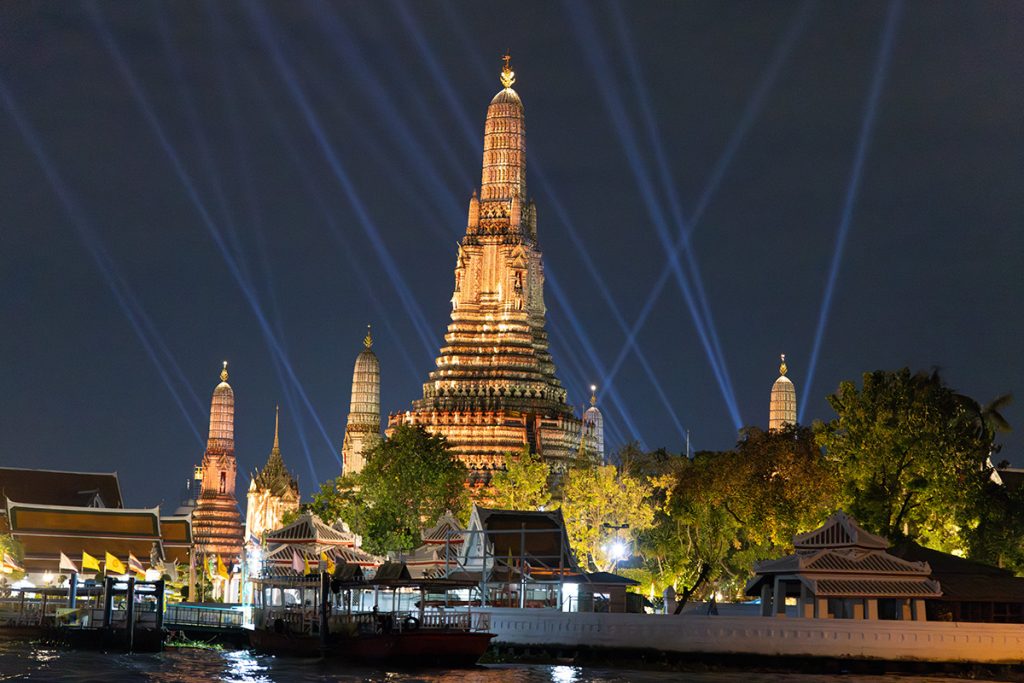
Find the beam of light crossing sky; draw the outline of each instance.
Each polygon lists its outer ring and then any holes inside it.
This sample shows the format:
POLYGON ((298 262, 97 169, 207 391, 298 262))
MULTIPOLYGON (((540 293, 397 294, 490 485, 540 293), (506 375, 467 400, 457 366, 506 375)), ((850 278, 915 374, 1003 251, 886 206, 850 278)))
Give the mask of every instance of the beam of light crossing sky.
MULTIPOLYGON (((583 261, 586 269, 596 284, 602 297, 612 313, 613 317, 623 332, 628 334, 629 326, 613 298, 605 282, 595 265, 584 243, 562 203, 553 192, 541 165, 537 163, 535 154, 533 163, 535 173, 547 196, 548 204, 554 209, 557 219, 566 229, 577 252, 583 261)), ((648 379, 651 383, 680 436, 685 438, 686 429, 682 424, 659 380, 646 356, 638 346, 634 346, 634 351, 648 379)), ((603 383, 611 383, 608 376, 600 378, 603 383)))
MULTIPOLYGON (((622 49, 625 54, 632 84, 641 108, 650 147, 654 153, 664 196, 668 198, 670 213, 677 228, 677 242, 674 246, 675 252, 684 257, 703 320, 727 383, 732 386, 731 380, 705 290, 699 266, 690 242, 693 229, 700 221, 714 193, 720 185, 725 172, 763 103, 766 94, 773 87, 781 67, 797 39, 803 32, 811 12, 811 0, 805 0, 796 13, 751 96, 723 154, 718 159, 696 205, 689 226, 685 220, 671 167, 666 157, 651 98, 646 86, 626 20, 618 4, 613 2, 609 5, 622 49)), ((661 291, 652 291, 651 298, 656 301, 661 291)), ((665 270, 671 269, 671 258, 666 263, 665 270)), ((662 283, 668 280, 659 278, 662 283)))
POLYGON ((806 381, 806 387, 801 396, 798 414, 798 422, 802 422, 808 400, 810 396, 822 341, 827 324, 834 290, 861 182, 864 163, 867 155, 877 114, 879 100, 891 59, 893 44, 903 5, 902 0, 895 0, 889 4, 876 58, 869 92, 866 102, 855 155, 838 225, 834 250, 819 313, 806 381))
MULTIPOLYGON (((389 310, 379 298, 370 278, 357 256, 353 253, 344 231, 338 223, 335 213, 331 209, 313 174, 306 165, 296 146, 291 133, 268 98, 262 96, 261 101, 278 138, 285 147, 292 165, 300 175, 300 179, 309 196, 315 201, 320 212, 339 248, 345 256, 349 266, 356 274, 358 279, 363 285, 364 291, 412 375, 418 375, 422 370, 412 359, 404 342, 404 336, 399 334, 392 324, 389 310)), ((247 65, 242 65, 246 75, 261 95, 266 92, 257 76, 247 65)))
MULTIPOLYGON (((168 362, 180 373, 180 369, 170 351, 158 338, 158 333, 125 280, 118 273, 115 265, 95 231, 85 217, 85 213, 77 203, 43 146, 36 132, 17 105, 5 82, 0 78, 0 98, 23 138, 35 157, 84 246, 88 250, 118 306, 127 319, 200 447, 205 446, 205 440, 165 367, 168 362), (160 345, 160 358, 153 345, 160 345), (139 317, 145 317, 145 322, 140 322, 139 317)), ((198 397, 193 391, 190 396, 201 407, 198 397)))
MULTIPOLYGON (((738 429, 742 426, 742 422, 731 383, 724 367, 714 352, 711 336, 679 261, 667 225, 667 221, 654 189, 655 185, 644 164, 642 154, 623 104, 623 100, 616 86, 607 78, 596 78, 598 90, 613 123, 654 228, 667 253, 678 284, 734 425, 738 429)), ((600 41, 595 23, 589 10, 584 4, 567 0, 566 5, 577 40, 592 70, 599 75, 612 72, 605 55, 599 48, 600 41)))
POLYGON ((191 177, 171 142, 132 71, 94 3, 88 3, 90 17, 98 35, 114 61, 144 117, 157 139, 196 210, 221 253, 230 272, 239 286, 244 298, 252 310, 271 351, 277 355, 293 385, 316 424, 332 455, 340 464, 341 460, 317 415, 261 307, 255 292, 251 288, 225 240, 221 231, 199 194, 191 177))
POLYGON ((269 51, 273 62, 308 127, 315 138, 332 172, 345 194, 361 228, 373 247, 420 338, 428 357, 433 360, 436 343, 420 307, 401 274, 400 270, 391 255, 347 171, 331 145, 327 135, 305 94, 299 86, 295 74, 279 48, 268 20, 261 8, 246 6, 250 16, 269 51))
MULTIPOLYGON (((688 225, 683 217, 676 193, 668 191, 675 184, 667 170, 668 166, 659 145, 652 143, 660 159, 658 163, 666 169, 662 171, 662 180, 666 181, 665 190, 672 203, 671 210, 678 227, 678 235, 672 251, 684 254, 694 276, 694 283, 705 319, 712 320, 696 261, 690 246, 690 238, 703 217, 725 174, 763 105, 766 95, 772 88, 795 43, 806 27, 812 5, 805 2, 795 15, 781 41, 776 47, 745 106, 740 118, 704 185, 688 225)), ((644 324, 674 271, 669 256, 662 271, 648 295, 638 316, 627 337, 627 342, 618 354, 610 372, 612 377, 617 374, 644 324)), ((645 88, 643 89, 636 60, 627 43, 627 56, 631 64, 631 71, 642 105, 647 112, 652 111, 645 88)), ((654 123, 653 117, 648 123, 648 132, 657 137, 657 129, 651 127, 654 123)), ((628 40, 628 34, 623 33, 624 40, 628 40)))
MULTIPOLYGON (((324 21, 319 24, 336 56, 353 71, 360 73, 360 85, 367 90, 372 104, 381 115, 390 130, 396 134, 399 149, 404 153, 412 154, 423 167, 433 166, 433 156, 426 151, 418 136, 407 122, 393 95, 383 86, 378 74, 374 72, 372 65, 357 37, 339 18, 336 11, 329 4, 307 0, 307 7, 324 21)), ((464 165, 457 157, 448 139, 441 135, 439 141, 442 153, 450 168, 458 177, 462 187, 473 187, 473 182, 464 165)), ((418 179, 428 184, 430 197, 446 198, 452 196, 451 188, 441 181, 441 173, 434 172, 418 175, 418 179)), ((337 85, 324 91, 337 92, 337 85)), ((430 126, 431 130, 437 131, 438 126, 430 126)), ((464 207, 457 206, 456 214, 464 207)), ((447 205, 441 208, 448 211, 447 205)))

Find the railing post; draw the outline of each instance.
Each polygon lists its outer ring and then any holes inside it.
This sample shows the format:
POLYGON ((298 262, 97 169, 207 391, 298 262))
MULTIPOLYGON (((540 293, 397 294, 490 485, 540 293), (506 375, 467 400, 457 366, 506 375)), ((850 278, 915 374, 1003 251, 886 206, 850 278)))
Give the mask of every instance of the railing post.
POLYGON ((134 625, 135 611, 134 607, 135 587, 136 581, 134 577, 129 577, 127 586, 126 599, 126 631, 128 651, 129 653, 133 652, 134 642, 134 625))

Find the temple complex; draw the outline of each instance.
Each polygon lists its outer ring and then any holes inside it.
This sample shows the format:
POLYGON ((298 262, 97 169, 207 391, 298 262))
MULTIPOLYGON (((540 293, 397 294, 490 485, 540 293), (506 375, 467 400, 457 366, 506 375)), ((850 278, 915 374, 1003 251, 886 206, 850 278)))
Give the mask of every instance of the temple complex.
POLYGON ((247 493, 245 536, 246 542, 262 539, 265 533, 282 527, 282 518, 286 512, 299 510, 300 494, 297 480, 285 467, 279 445, 279 408, 275 415, 275 428, 273 445, 267 461, 262 470, 254 473, 247 493))
POLYGON ((221 381, 214 390, 212 398, 208 444, 202 462, 202 483, 196 506, 192 514, 193 537, 196 554, 204 557, 216 554, 227 564, 237 561, 242 556, 243 536, 243 525, 235 496, 236 474, 236 463, 234 441, 234 393, 229 383, 226 360, 220 376, 221 381))
POLYGON ((429 432, 446 436, 452 449, 471 471, 470 483, 487 484, 491 471, 502 467, 506 454, 520 452, 525 446, 545 459, 556 472, 563 471, 578 454, 585 435, 583 424, 566 400, 566 392, 555 372, 545 328, 544 277, 541 252, 538 247, 537 208, 527 192, 524 107, 512 85, 516 80, 506 55, 501 80, 503 88, 492 99, 486 114, 481 189, 470 198, 466 231, 457 251, 450 323, 435 368, 423 386, 423 398, 413 402, 412 411, 390 415, 389 430, 400 424, 422 425, 429 432))
POLYGON ((364 348, 358 355, 355 362, 353 373, 350 407, 342 449, 343 467, 343 474, 352 474, 360 472, 365 464, 365 453, 380 440, 381 421, 380 414, 380 368, 378 359, 372 350, 373 339, 368 325, 366 335, 363 341, 364 348))
POLYGON ((781 431, 786 424, 797 425, 797 405, 795 387, 786 375, 787 367, 784 354, 781 355, 780 375, 773 385, 771 392, 769 415, 769 431, 781 431))

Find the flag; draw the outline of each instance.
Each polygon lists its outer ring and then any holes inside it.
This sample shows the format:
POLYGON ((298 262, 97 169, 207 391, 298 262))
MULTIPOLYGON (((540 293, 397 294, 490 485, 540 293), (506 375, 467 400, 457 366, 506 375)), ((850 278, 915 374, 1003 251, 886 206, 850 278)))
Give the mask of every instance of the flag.
POLYGON ((73 573, 79 573, 77 568, 67 555, 62 552, 60 554, 59 571, 69 571, 73 573))
POLYGON ((326 571, 331 575, 335 574, 336 565, 333 559, 329 556, 328 556, 325 551, 321 553, 321 558, 326 566, 326 571))
POLYGON ((304 574, 307 575, 311 573, 311 570, 308 558, 307 559, 304 555, 304 574))
POLYGON ((250 531, 249 537, 249 541, 248 539, 249 544, 256 546, 261 546, 261 541, 260 537, 250 531))
POLYGON ((11 571, 19 571, 24 572, 23 566, 17 562, 18 561, 6 551, 3 554, 3 567, 11 571))
POLYGON ((125 565, 116 557, 107 551, 105 554, 105 573, 112 572, 116 574, 123 574, 127 573, 125 565))
POLYGON ((230 580, 230 575, 221 557, 218 554, 217 559, 217 574, 222 578, 226 580, 230 580))
POLYGON ((134 556, 131 552, 129 552, 128 567, 130 571, 139 574, 145 574, 146 571, 140 560, 134 556))
POLYGON ((292 569, 298 573, 302 573, 303 569, 303 561, 293 549, 291 563, 292 569))
POLYGON ((172 563, 169 570, 165 570, 168 577, 168 581, 173 584, 179 583, 178 567, 176 562, 172 561, 172 563))
POLYGON ((81 565, 83 570, 90 569, 100 572, 100 567, 98 559, 90 555, 86 552, 82 550, 82 558, 81 565))

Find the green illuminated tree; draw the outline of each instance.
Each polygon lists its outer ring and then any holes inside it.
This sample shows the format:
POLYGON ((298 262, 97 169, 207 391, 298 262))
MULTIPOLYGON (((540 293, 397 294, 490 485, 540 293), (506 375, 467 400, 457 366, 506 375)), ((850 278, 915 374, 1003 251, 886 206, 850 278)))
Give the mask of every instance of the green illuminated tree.
POLYGON ((420 530, 433 524, 448 509, 464 515, 469 503, 465 483, 467 472, 465 466, 453 456, 444 437, 429 434, 422 427, 402 425, 396 428, 390 437, 381 441, 368 451, 364 468, 359 474, 345 476, 325 483, 308 508, 326 521, 345 520, 354 532, 362 535, 365 548, 370 552, 382 554, 390 550, 409 550, 420 544, 420 530))
POLYGON ((600 571, 611 571, 623 557, 618 551, 619 543, 630 549, 638 533, 647 529, 653 524, 655 512, 654 486, 648 478, 635 476, 620 471, 613 465, 571 468, 564 479, 562 509, 570 542, 581 564, 596 568, 600 571))
POLYGON ((530 452, 528 448, 524 448, 519 454, 507 454, 505 461, 505 469, 496 473, 493 477, 491 483, 493 487, 492 504, 497 508, 515 510, 538 510, 549 506, 552 498, 550 484, 550 468, 539 455, 530 452))
POLYGON ((990 472, 988 457, 994 449, 995 427, 1002 418, 994 407, 991 413, 947 387, 937 372, 913 374, 906 368, 894 372, 880 371, 863 374, 861 388, 846 380, 828 400, 838 417, 827 423, 816 423, 815 430, 839 476, 847 509, 867 528, 894 540, 906 537, 947 552, 966 549, 965 530, 978 523, 978 510, 990 472))

